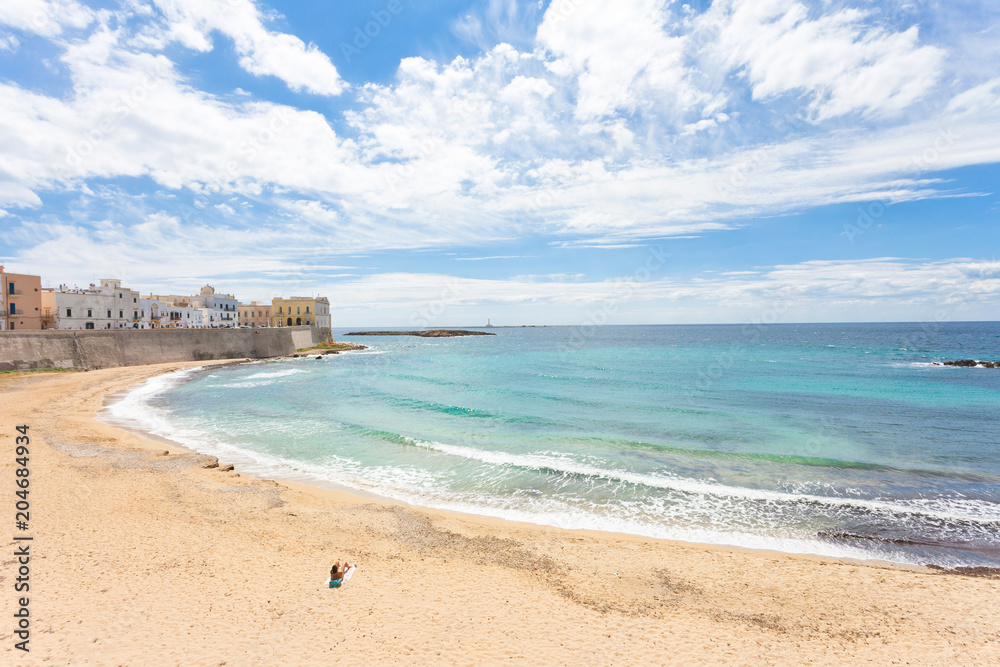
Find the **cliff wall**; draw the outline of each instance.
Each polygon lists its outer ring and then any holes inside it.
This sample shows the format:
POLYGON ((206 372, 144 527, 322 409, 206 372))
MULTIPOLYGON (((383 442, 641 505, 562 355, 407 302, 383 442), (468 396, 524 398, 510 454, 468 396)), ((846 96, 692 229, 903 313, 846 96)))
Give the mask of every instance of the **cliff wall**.
POLYGON ((281 328, 112 330, 0 332, 0 370, 22 370, 52 368, 65 368, 83 370, 178 361, 277 357, 331 339, 329 329, 304 326, 281 328))

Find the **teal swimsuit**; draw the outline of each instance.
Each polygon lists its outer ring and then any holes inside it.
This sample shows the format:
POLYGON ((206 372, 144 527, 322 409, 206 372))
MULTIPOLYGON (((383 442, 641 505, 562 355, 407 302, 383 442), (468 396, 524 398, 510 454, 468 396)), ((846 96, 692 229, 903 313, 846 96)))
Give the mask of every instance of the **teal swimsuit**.
POLYGON ((332 580, 332 578, 329 582, 329 588, 336 588, 341 586, 343 582, 343 578, 338 578, 340 579, 332 580))

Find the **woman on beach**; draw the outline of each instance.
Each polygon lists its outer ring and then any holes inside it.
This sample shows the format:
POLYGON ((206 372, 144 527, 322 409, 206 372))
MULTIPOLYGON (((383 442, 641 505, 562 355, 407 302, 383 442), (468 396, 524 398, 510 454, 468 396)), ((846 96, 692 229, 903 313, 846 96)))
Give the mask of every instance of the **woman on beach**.
POLYGON ((349 578, 356 566, 344 562, 338 561, 331 567, 330 577, 327 583, 330 588, 338 588, 349 578))

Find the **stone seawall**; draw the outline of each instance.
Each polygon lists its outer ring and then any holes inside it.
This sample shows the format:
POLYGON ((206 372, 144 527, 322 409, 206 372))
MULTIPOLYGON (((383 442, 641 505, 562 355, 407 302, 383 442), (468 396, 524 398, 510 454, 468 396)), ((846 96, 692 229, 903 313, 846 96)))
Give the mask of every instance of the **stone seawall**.
POLYGON ((23 370, 53 368, 84 370, 167 362, 249 358, 264 358, 281 356, 331 339, 330 329, 303 326, 283 328, 127 330, 0 332, 0 370, 23 370))

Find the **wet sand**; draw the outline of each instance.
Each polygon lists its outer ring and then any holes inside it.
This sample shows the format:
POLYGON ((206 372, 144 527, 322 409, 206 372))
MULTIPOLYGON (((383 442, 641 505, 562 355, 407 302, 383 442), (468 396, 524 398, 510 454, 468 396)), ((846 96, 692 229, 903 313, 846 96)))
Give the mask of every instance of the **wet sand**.
POLYGON ((0 433, 4 454, 0 480, 9 527, 15 519, 14 426, 30 426, 31 511, 30 654, 16 650, 12 619, 16 606, 13 528, 8 528, 6 555, 0 561, 0 663, 13 665, 532 664, 1000 664, 1000 580, 801 556, 718 548, 615 534, 563 530, 382 502, 291 483, 262 480, 212 465, 211 459, 95 420, 105 396, 160 373, 195 364, 175 364, 0 378, 0 433), (355 577, 341 589, 323 587, 333 560, 359 562, 355 577))

